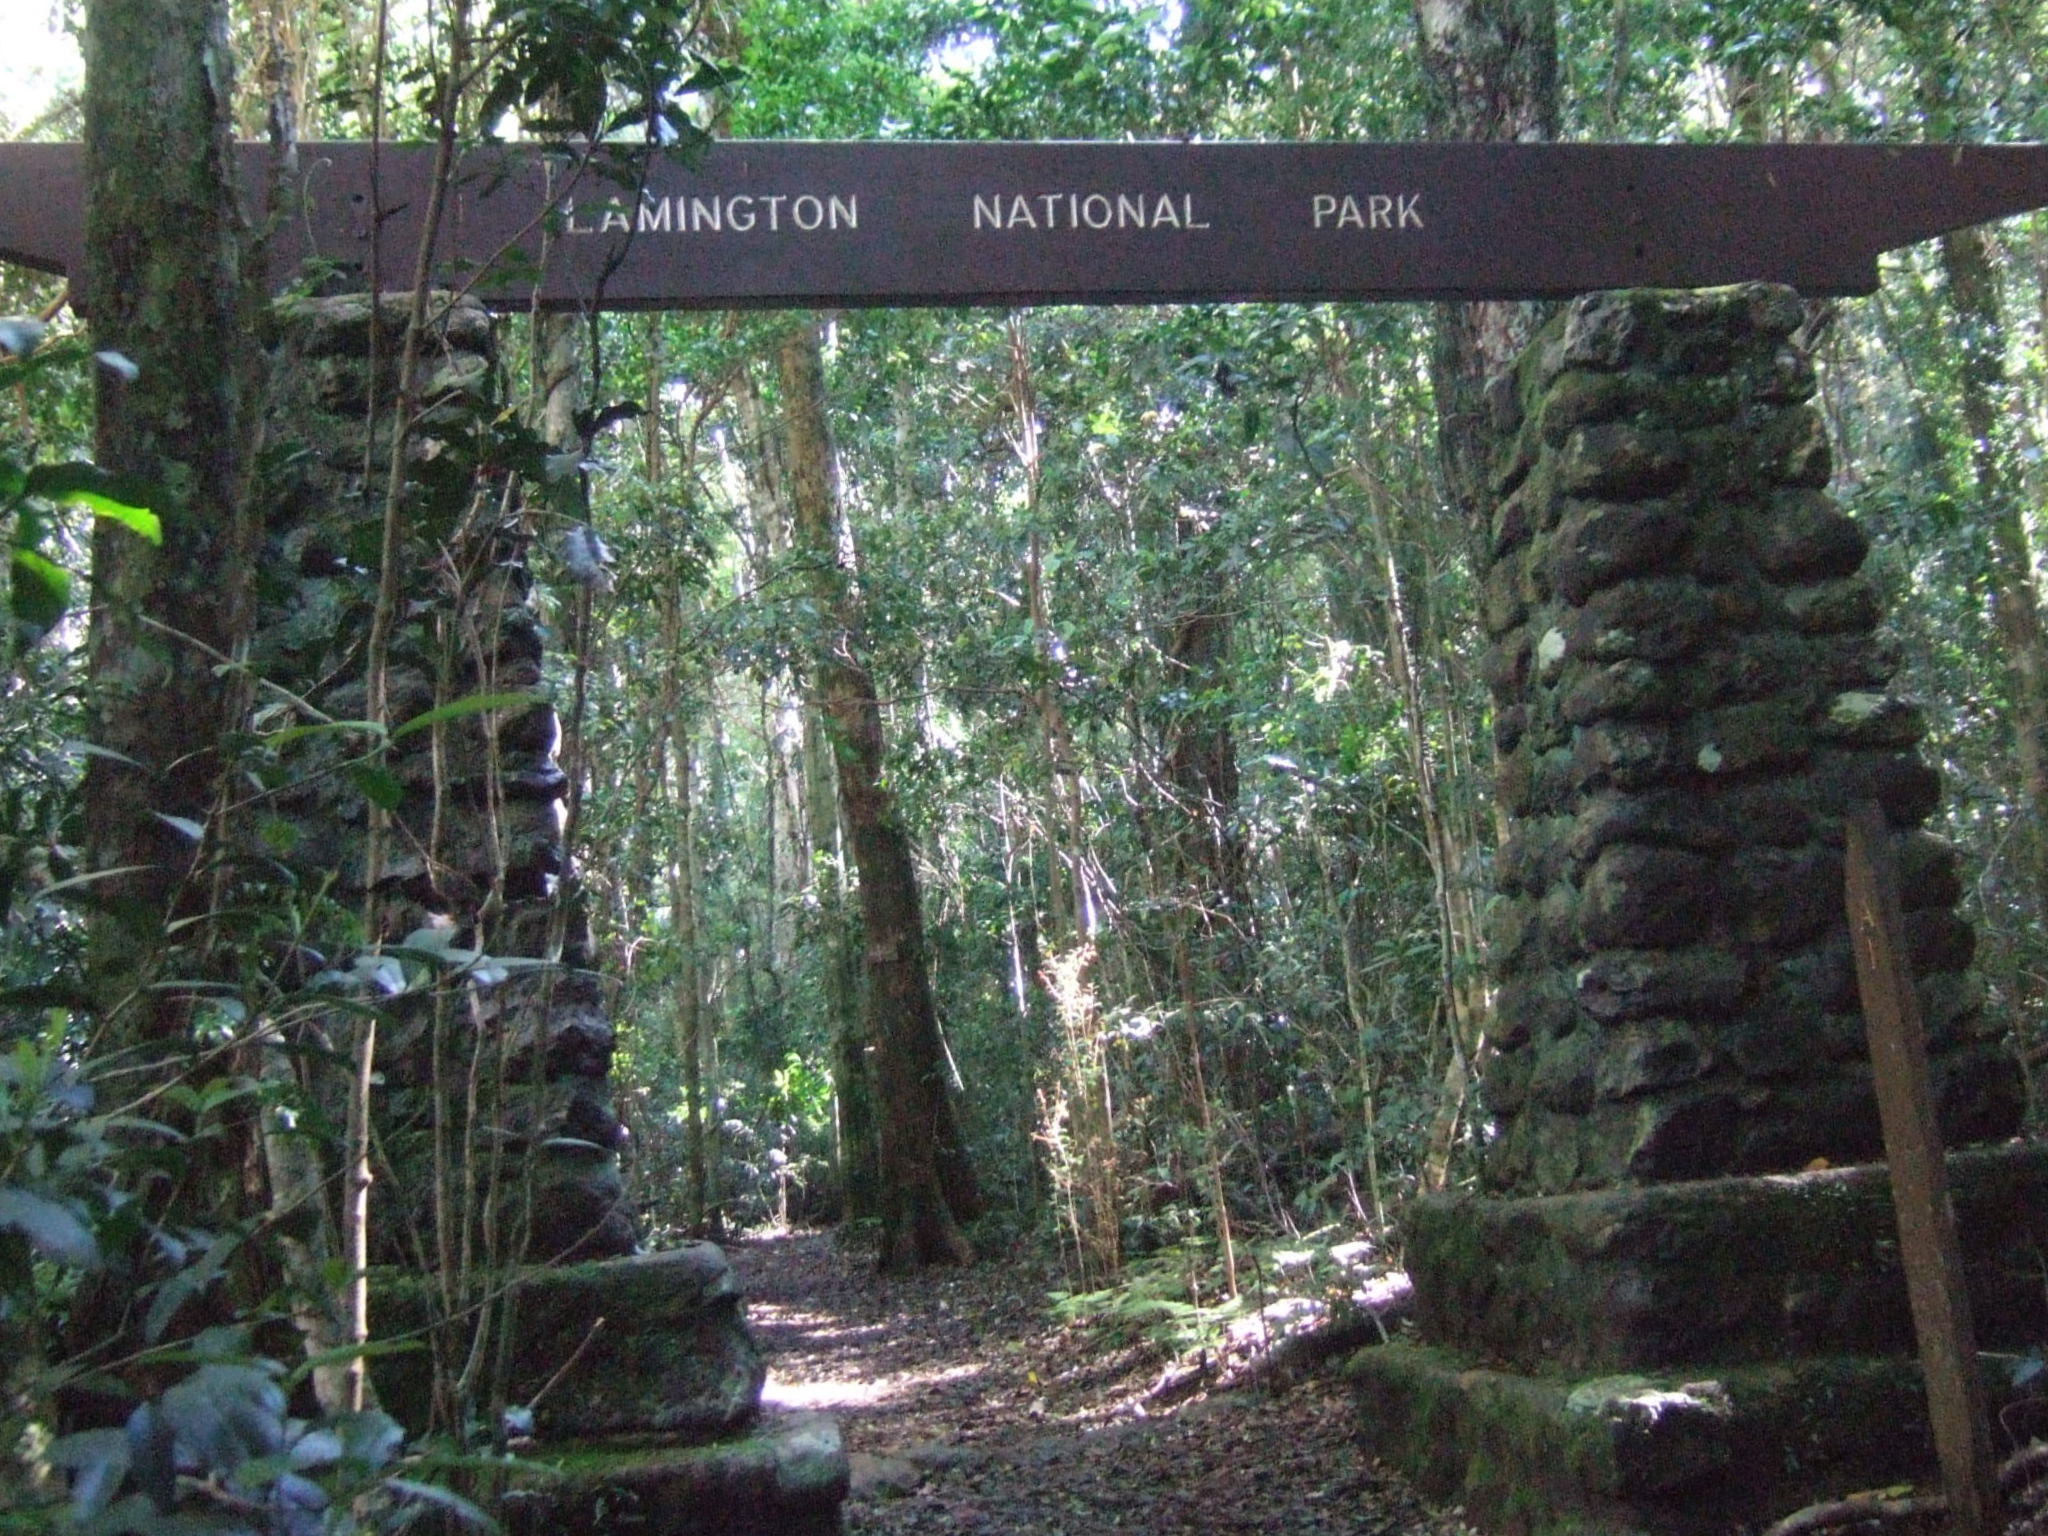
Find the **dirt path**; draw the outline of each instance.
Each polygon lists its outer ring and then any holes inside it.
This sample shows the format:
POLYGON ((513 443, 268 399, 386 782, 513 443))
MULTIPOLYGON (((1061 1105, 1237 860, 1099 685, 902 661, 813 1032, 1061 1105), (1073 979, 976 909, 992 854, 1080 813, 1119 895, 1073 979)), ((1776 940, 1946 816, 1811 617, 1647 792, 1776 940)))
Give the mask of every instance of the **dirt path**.
POLYGON ((829 1234, 805 1233, 733 1243, 728 1252, 749 1298, 749 1320, 770 1354, 769 1405, 830 1410, 837 1416, 856 1467, 856 1491, 846 1513, 851 1536, 937 1536, 958 1531, 1008 1536, 1089 1536, 1098 1531, 1312 1536, 1470 1536, 1459 1520, 1429 1513, 1401 1483, 1368 1461, 1354 1437, 1344 1391, 1326 1377, 1278 1394, 1249 1390, 1194 1397, 1168 1409, 1145 1406, 1162 1363, 1145 1348, 1118 1349, 1047 1319, 1043 1297, 1058 1279, 1027 1260, 994 1261, 912 1280, 880 1279, 866 1255, 841 1252, 829 1234))

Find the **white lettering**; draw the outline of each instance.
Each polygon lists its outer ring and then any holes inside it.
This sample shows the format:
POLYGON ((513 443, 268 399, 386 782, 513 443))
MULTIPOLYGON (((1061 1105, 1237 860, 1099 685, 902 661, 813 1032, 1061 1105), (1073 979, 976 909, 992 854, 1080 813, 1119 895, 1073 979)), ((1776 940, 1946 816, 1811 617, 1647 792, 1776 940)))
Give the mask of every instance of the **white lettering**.
POLYGON ((1003 227, 999 196, 986 198, 977 193, 974 197, 974 228, 992 227, 999 229, 1003 227))
POLYGON ((1101 194, 1090 194, 1080 204, 1081 217, 1090 229, 1103 229, 1108 227, 1114 217, 1109 199, 1101 194))
POLYGON ((1189 229, 1207 229, 1212 227, 1208 221, 1197 221, 1194 217, 1191 194, 1183 194, 1182 204, 1183 222, 1185 227, 1189 229))
POLYGON ((1394 230, 1425 228, 1425 222, 1420 210, 1421 193, 1340 195, 1319 192, 1310 197, 1311 228, 1394 230))
POLYGON ((594 228, 587 224, 579 225, 576 221, 576 209, 573 200, 565 200, 563 207, 565 232, 574 235, 588 235, 596 232, 594 228))
POLYGON ((1158 198, 1152 214, 1153 227, 1160 227, 1169 223, 1177 228, 1181 226, 1181 221, 1169 196, 1161 194, 1158 198))
POLYGON ((1147 226, 1146 212, 1143 197, 1119 194, 1117 200, 1117 222, 1119 228, 1132 227, 1143 228, 1147 226))
POLYGON ((738 232, 751 231, 755 226, 756 216, 753 210, 754 197, 747 195, 738 195, 726 201, 726 217, 731 228, 738 232))
POLYGON ((1006 227, 1015 227, 1021 223, 1033 229, 1040 227, 1031 212, 1026 198, 1020 194, 1013 198, 1006 227))
POLYGON ((693 197, 690 203, 689 227, 693 233, 708 228, 715 232, 722 231, 726 204, 721 199, 714 197, 708 201, 693 197))
POLYGON ((825 207, 817 197, 806 195, 795 197, 791 207, 792 219, 798 229, 806 232, 818 229, 825 220, 825 207))
POLYGON ((1039 202, 1045 211, 1046 229, 1058 228, 1057 209, 1059 194, 1045 194, 1040 196, 1039 202))
POLYGON ((829 198, 829 211, 830 227, 836 229, 842 227, 851 228, 858 228, 857 195, 845 198, 834 195, 829 198))
POLYGON ((770 231, 779 231, 779 215, 780 205, 788 199, 787 195, 770 195, 764 199, 769 205, 770 231))
POLYGON ((609 232, 615 229, 623 233, 630 233, 632 226, 619 204, 614 202, 607 205, 599 226, 599 233, 609 232))
POLYGON ((638 213, 638 232, 670 232, 673 209, 667 198, 649 198, 644 194, 638 213))

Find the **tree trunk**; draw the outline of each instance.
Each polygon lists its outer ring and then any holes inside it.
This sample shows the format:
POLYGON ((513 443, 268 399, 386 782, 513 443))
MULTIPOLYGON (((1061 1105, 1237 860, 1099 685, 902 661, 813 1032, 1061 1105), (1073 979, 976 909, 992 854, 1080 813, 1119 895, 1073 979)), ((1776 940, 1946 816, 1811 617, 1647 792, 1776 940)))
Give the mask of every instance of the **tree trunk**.
MULTIPOLYGON (((263 383, 259 317, 243 279, 244 238, 229 133, 231 75, 226 6, 213 0, 91 0, 85 28, 85 261, 78 301, 90 319, 95 347, 133 363, 132 378, 99 368, 95 454, 103 469, 131 479, 162 520, 161 548, 106 520, 94 529, 92 603, 87 651, 92 742, 83 789, 85 858, 99 905, 89 933, 87 980, 109 1052, 126 1050, 123 1096, 169 1087, 186 1072, 226 1077, 235 1064, 198 1054, 191 1032, 192 994, 161 979, 209 976, 223 969, 213 919, 233 905, 225 824, 231 763, 222 749, 248 710, 246 677, 221 662, 242 655, 250 630, 256 525, 247 483, 263 383)), ((223 1229, 245 1216, 262 1181, 251 1099, 218 1136, 204 1138, 145 1194, 150 1217, 223 1229)), ((76 1344, 111 1359, 142 1343, 133 1281, 96 1275, 70 1311, 76 1344)), ((250 1303, 274 1278, 240 1274, 261 1257, 248 1249, 231 1286, 210 1288, 173 1326, 226 1321, 225 1306, 250 1303)), ((177 1124, 185 1111, 158 1101, 146 1113, 177 1124)))
POLYGON ((841 812, 860 882, 870 1034, 875 1054, 884 1227, 881 1264, 891 1272, 973 1259, 971 1248, 956 1221, 979 1213, 980 1198, 964 1156, 946 1083, 944 1052, 930 988, 919 890, 910 844, 892 793, 883 785, 884 737, 874 681, 855 651, 855 612, 835 537, 832 452, 825 413, 821 349, 815 328, 806 325, 785 337, 779 352, 796 546, 811 566, 813 589, 826 630, 815 664, 814 686, 834 750, 841 812))
POLYGON ((103 521, 93 537, 94 596, 88 652, 97 746, 86 771, 84 820, 89 868, 129 870, 96 887, 110 916, 93 933, 95 989, 108 1010, 134 1002, 141 1034, 160 1038, 182 1028, 182 1008, 161 995, 144 1003, 133 995, 165 943, 165 922, 207 907, 200 867, 220 839, 216 816, 224 767, 220 746, 244 708, 243 682, 216 664, 238 653, 249 632, 256 528, 245 486, 259 383, 251 309, 240 272, 243 242, 228 131, 230 69, 225 6, 210 0, 97 0, 88 8, 86 109, 87 255, 82 297, 97 346, 127 356, 139 370, 131 380, 100 369, 95 452, 101 467, 149 486, 165 531, 161 549, 103 521))
MULTIPOLYGON (((1431 137, 1480 142, 1524 142, 1556 139, 1559 125, 1556 0, 1417 0, 1416 11, 1431 137)), ((1462 520, 1477 568, 1483 565, 1492 512, 1488 478, 1498 440, 1485 400, 1486 385, 1519 354, 1540 322, 1541 309, 1528 303, 1441 304, 1438 313, 1431 369, 1438 410, 1440 456, 1449 495, 1462 520)))
MULTIPOLYGON (((1436 138, 1482 142, 1524 142, 1556 139, 1559 126, 1556 0, 1417 0, 1416 10, 1430 130, 1436 138)), ((1494 302, 1439 305, 1431 366, 1438 421, 1439 456, 1446 492, 1458 517, 1475 577, 1482 576, 1490 563, 1492 512, 1491 471, 1502 442, 1488 402, 1488 385, 1506 372, 1542 322, 1540 305, 1494 302)), ((1439 1184, 1448 1167, 1448 1149, 1484 1042, 1477 1026, 1462 1016, 1454 980, 1447 977, 1444 1009, 1451 1022, 1450 1058, 1434 1129, 1428 1176, 1439 1184)))
MULTIPOLYGON (((2026 520, 2020 473, 2012 458, 2016 413, 2004 358, 2004 317, 1990 241, 1984 229, 1972 228, 1945 234, 1938 243, 1953 343, 1960 353, 1959 408, 1970 444, 1971 472, 1990 551, 1993 617, 2001 643, 2011 691, 2016 755, 2026 802, 2031 880, 2040 911, 2048 911, 2048 636, 2044 634, 2033 541, 2026 520)), ((1958 54, 1962 41, 1951 31, 1933 27, 1906 40, 1914 55, 1917 91, 1930 135, 1940 138, 1961 137, 1966 126, 1959 86, 1963 73, 1958 54)))
POLYGON ((823 725, 814 711, 805 711, 802 744, 807 835, 814 881, 835 1096, 835 1147, 844 1217, 853 1222, 881 1215, 877 1109, 868 1035, 860 1007, 859 960, 851 941, 845 889, 845 871, 830 745, 823 725))

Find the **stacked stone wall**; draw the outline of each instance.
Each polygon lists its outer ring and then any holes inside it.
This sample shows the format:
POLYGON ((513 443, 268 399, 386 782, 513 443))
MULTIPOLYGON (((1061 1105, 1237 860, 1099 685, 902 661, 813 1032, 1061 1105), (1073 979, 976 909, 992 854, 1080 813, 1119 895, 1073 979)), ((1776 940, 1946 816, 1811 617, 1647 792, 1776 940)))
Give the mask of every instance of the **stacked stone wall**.
MULTIPOLYGON (((562 903, 564 773, 553 758, 559 724, 543 701, 405 735, 381 764, 398 796, 379 883, 381 932, 349 933, 349 915, 363 908, 369 804, 358 762, 367 740, 344 734, 306 740, 280 766, 285 780, 261 835, 265 855, 292 870, 308 904, 321 892, 327 913, 311 927, 328 964, 424 929, 493 957, 559 962, 449 996, 387 999, 379 1037, 380 1143, 393 1165, 379 1188, 375 1225, 393 1259, 414 1260, 431 1232, 433 1094, 453 1076, 458 1104, 474 1053, 489 1053, 479 1077, 486 1120, 456 1139, 534 1198, 497 1198, 498 1219, 538 1257, 630 1252, 636 1235, 622 1200, 615 1148, 622 1135, 607 1078, 615 1039, 578 915, 562 903)), ((351 295, 283 305, 266 463, 266 555, 253 668, 338 721, 366 716, 364 648, 375 598, 393 406, 408 300, 351 295)), ((479 305, 436 300, 413 384, 421 412, 408 444, 403 615, 392 638, 387 688, 394 725, 472 693, 543 692, 545 640, 526 559, 531 531, 514 483, 478 449, 503 404, 493 320, 479 305)), ((295 707, 272 700, 266 725, 312 724, 295 707)))
POLYGON ((1490 939, 1499 1009, 1484 1094, 1497 1131, 1486 1165, 1492 1187, 1525 1193, 1791 1169, 1876 1156, 1880 1143, 1843 904, 1842 812, 1859 797, 1882 805, 1903 871, 1907 927, 1946 1129, 1953 1145, 2008 1135, 2022 1111, 2018 1076, 1969 970, 1973 933, 1955 912, 1961 891, 1954 852, 1919 827, 1938 805, 1939 777, 1919 756, 1923 714, 1888 691, 1897 656, 1881 634, 1862 530, 1825 493, 1832 466, 1811 363, 1792 341, 1803 311, 1790 291, 1755 286, 1710 292, 1597 294, 1569 305, 1492 397, 1512 446, 1502 463, 1484 604, 1502 807, 1511 827, 1498 859, 1490 939))

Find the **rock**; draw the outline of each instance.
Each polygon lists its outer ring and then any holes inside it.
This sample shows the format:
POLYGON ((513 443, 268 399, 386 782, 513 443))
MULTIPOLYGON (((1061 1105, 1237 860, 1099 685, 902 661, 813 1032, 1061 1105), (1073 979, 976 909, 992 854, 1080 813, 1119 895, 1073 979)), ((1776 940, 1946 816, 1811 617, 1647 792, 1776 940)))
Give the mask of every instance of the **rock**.
POLYGON ((622 1447, 605 1443, 552 1447, 532 1457, 530 1469, 516 1471, 503 1506, 506 1536, 782 1536, 837 1536, 842 1529, 839 1508, 848 1490, 849 1470, 836 1425, 824 1414, 773 1415, 749 1434, 711 1444, 622 1447))
MULTIPOLYGON (((686 1441, 706 1441, 742 1430, 756 1415, 765 1374, 764 1358, 742 1323, 739 1294, 722 1251, 709 1243, 689 1243, 667 1252, 526 1271, 519 1276, 511 1299, 518 1334, 510 1352, 509 1402, 535 1404, 536 1431, 543 1443, 607 1434, 664 1434, 686 1441)), ((425 1326, 435 1288, 430 1278, 379 1276, 372 1288, 375 1337, 405 1336, 425 1326)), ((395 1417, 417 1429, 426 1422, 429 1365, 423 1354, 381 1357, 375 1367, 380 1394, 395 1417)))
POLYGON ((915 1491, 925 1478, 925 1471, 911 1460, 851 1451, 847 1456, 849 1479, 848 1496, 857 1499, 889 1499, 905 1497, 915 1491))

